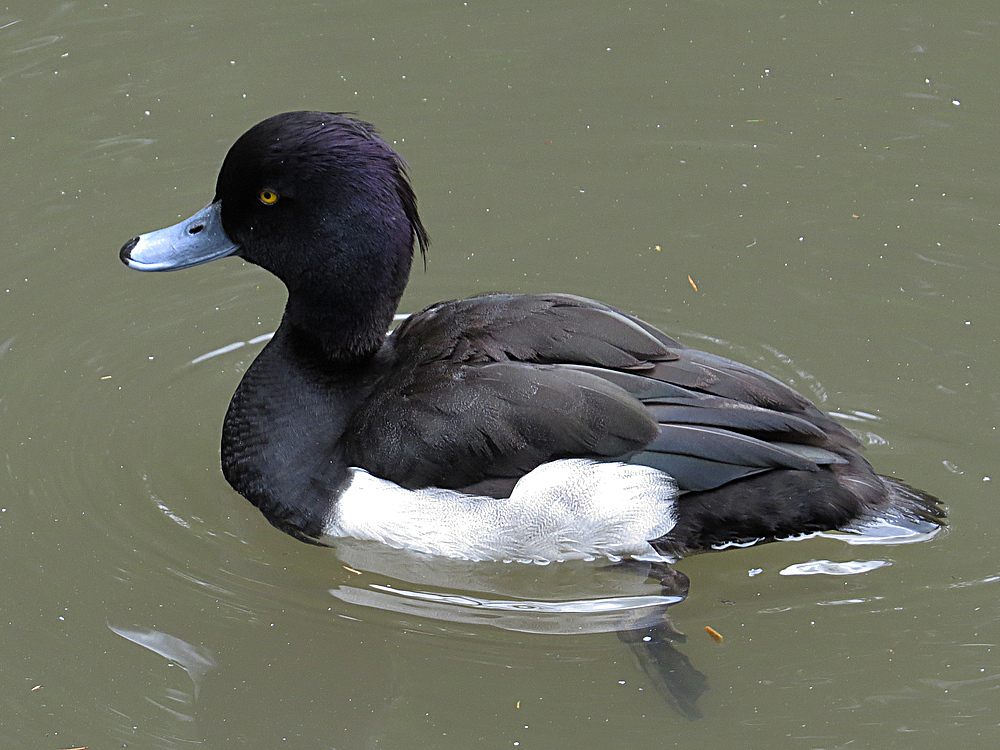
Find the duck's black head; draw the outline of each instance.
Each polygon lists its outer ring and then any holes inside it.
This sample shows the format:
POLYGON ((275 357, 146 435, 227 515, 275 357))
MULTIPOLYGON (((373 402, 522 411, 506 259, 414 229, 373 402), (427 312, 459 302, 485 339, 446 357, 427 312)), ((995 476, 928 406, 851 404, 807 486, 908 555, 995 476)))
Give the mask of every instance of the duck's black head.
POLYGON ((133 239, 121 249, 122 260, 138 270, 167 270, 181 268, 233 254, 267 269, 284 282, 290 294, 284 322, 315 338, 334 357, 366 355, 378 349, 407 282, 415 243, 424 253, 428 243, 402 159, 366 123, 341 114, 300 111, 280 114, 266 119, 243 134, 229 150, 218 176, 215 198, 209 206, 178 225, 133 239))

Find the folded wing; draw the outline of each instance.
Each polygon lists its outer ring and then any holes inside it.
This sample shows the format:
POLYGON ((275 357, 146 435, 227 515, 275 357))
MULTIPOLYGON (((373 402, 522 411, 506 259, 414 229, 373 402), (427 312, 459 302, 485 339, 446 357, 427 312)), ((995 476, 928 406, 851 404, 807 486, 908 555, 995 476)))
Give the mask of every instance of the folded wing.
POLYGON ((709 490, 739 478, 775 469, 818 471, 822 465, 843 464, 857 442, 853 436, 784 384, 750 367, 686 347, 643 322, 600 303, 567 295, 489 295, 435 305, 411 317, 388 338, 378 387, 354 416, 344 439, 348 461, 406 487, 442 486, 504 496, 521 475, 550 460, 571 457, 634 461, 658 468, 673 476, 682 490, 709 490))

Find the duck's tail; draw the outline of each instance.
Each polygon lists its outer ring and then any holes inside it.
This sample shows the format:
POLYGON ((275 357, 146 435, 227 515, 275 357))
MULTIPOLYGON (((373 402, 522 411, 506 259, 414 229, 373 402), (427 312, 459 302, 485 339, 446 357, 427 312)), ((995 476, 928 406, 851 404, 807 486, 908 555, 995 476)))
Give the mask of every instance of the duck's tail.
POLYGON ((860 516, 840 530, 852 534, 857 534, 870 542, 916 541, 936 533, 942 528, 947 512, 939 499, 894 477, 883 475, 877 475, 887 490, 885 501, 873 507, 865 507, 860 516))
POLYGON ((895 478, 876 475, 869 464, 856 453, 850 453, 848 463, 817 472, 787 470, 771 471, 744 478, 718 489, 681 495, 677 502, 677 524, 667 536, 653 542, 657 550, 673 556, 704 550, 818 533, 843 532, 847 540, 862 543, 916 541, 934 533, 941 528, 946 513, 938 499, 895 478))

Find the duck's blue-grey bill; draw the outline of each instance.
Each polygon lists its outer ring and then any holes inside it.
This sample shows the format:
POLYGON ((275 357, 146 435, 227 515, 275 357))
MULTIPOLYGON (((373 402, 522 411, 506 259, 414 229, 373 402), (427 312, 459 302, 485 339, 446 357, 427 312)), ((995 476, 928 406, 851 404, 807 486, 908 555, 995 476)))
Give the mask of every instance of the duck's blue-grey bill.
POLYGON ((141 235, 129 241, 120 250, 120 259, 131 268, 142 271, 165 271, 181 269, 208 262, 234 254, 240 249, 224 232, 221 219, 221 202, 213 202, 182 222, 166 228, 141 235))

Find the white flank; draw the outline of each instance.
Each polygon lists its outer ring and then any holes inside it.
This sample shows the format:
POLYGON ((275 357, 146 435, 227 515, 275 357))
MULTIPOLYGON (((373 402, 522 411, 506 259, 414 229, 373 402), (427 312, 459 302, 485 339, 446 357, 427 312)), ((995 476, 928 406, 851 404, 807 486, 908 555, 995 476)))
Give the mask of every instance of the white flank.
POLYGON ((509 499, 472 496, 437 488, 410 491, 355 467, 348 485, 331 512, 324 531, 327 536, 375 540, 394 547, 463 559, 534 562, 654 553, 648 542, 666 534, 676 523, 673 504, 678 490, 670 476, 649 467, 616 463, 601 463, 585 459, 563 459, 541 465, 518 481, 509 499))

